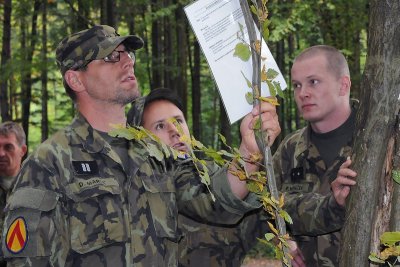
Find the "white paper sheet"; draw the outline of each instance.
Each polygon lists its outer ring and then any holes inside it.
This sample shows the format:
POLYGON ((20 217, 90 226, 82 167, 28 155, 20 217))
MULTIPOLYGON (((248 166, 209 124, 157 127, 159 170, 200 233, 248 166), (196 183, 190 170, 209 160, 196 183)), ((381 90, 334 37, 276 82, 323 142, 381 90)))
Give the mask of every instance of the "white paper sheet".
MULTIPOLYGON (((202 49, 207 59, 217 85, 231 124, 240 119, 251 111, 252 105, 248 104, 245 97, 246 93, 251 92, 251 88, 248 87, 246 81, 241 72, 243 72, 248 80, 252 81, 252 59, 245 62, 233 55, 235 46, 240 42, 237 35, 240 30, 240 23, 244 28, 245 35, 244 39, 247 44, 249 40, 243 14, 240 5, 239 0, 199 0, 185 7, 185 12, 202 49)), ((264 40, 262 40, 262 57, 267 59, 261 64, 265 64, 267 69, 271 68, 280 73, 273 81, 279 82, 283 91, 287 87, 286 83, 271 53, 264 40)), ((262 82, 261 95, 266 96, 270 95, 267 85, 262 82)))

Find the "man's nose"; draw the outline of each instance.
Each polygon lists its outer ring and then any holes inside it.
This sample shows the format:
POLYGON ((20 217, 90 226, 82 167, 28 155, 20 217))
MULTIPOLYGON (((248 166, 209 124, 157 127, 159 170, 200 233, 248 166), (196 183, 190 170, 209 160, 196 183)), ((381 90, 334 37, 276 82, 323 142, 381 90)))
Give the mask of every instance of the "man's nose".
POLYGON ((308 87, 307 86, 303 86, 300 90, 299 95, 301 98, 309 97, 310 95, 310 91, 308 87))
POLYGON ((180 136, 178 129, 175 123, 173 122, 168 122, 168 132, 173 136, 180 136))

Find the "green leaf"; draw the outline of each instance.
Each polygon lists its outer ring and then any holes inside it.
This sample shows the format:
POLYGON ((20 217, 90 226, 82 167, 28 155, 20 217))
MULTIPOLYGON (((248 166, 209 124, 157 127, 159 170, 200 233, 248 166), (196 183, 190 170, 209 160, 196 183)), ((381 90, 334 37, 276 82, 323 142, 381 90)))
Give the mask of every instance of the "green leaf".
POLYGON ((279 82, 273 81, 273 83, 277 91, 277 93, 280 97, 284 98, 284 96, 285 96, 283 91, 281 87, 279 82))
POLYGON ((293 224, 292 218, 290 216, 285 210, 280 210, 279 213, 282 218, 284 218, 285 221, 290 224, 293 224))
POLYGON ((164 159, 164 155, 160 149, 159 148, 159 147, 151 143, 148 143, 147 145, 147 149, 150 155, 151 156, 155 157, 158 161, 162 161, 164 159))
POLYGON ((256 7, 253 5, 250 6, 251 11, 254 15, 258 15, 258 11, 256 7))
POLYGON ((268 69, 267 70, 267 74, 268 80, 272 80, 276 78, 279 74, 277 71, 271 68, 270 68, 268 69))
POLYGON ((204 151, 207 156, 213 159, 216 163, 216 164, 220 165, 220 166, 224 164, 225 162, 221 155, 216 151, 214 150, 208 149, 204 151))
POLYGON ((250 80, 247 79, 242 70, 241 72, 243 77, 245 78, 248 88, 252 88, 252 82, 251 84, 250 80))
POLYGON ((400 170, 393 170, 392 172, 392 176, 395 182, 399 184, 400 184, 400 170))
POLYGON ((268 241, 270 241, 276 236, 272 233, 266 233, 265 235, 265 239, 268 241))
POLYGON ((394 245, 398 242, 400 242, 400 232, 386 232, 382 234, 380 238, 382 244, 389 246, 393 246, 394 245))
POLYGON ((267 79, 267 83, 269 90, 271 96, 276 96, 277 92, 276 91, 274 84, 268 80, 267 79))
POLYGON ((248 104, 253 105, 254 101, 253 93, 251 92, 247 92, 245 95, 246 100, 248 104))
POLYGON ((244 27, 240 22, 239 25, 240 30, 242 37, 244 34, 244 30, 243 32, 244 27))
POLYGON ((250 49, 248 45, 244 43, 238 43, 235 47, 234 52, 234 56, 236 56, 240 58, 241 60, 246 62, 250 59, 251 55, 251 53, 250 49))
POLYGON ((368 258, 370 261, 377 263, 384 263, 386 262, 377 257, 377 255, 373 253, 374 254, 370 254, 368 258))
POLYGON ((267 41, 269 37, 270 33, 269 28, 268 29, 269 23, 266 21, 265 21, 262 26, 262 35, 265 41, 267 41))

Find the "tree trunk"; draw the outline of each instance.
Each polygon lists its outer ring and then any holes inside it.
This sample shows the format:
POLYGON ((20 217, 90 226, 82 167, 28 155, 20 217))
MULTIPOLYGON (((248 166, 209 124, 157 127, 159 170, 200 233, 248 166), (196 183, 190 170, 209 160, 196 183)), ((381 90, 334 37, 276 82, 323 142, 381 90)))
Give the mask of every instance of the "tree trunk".
MULTIPOLYGON (((175 18, 173 21, 170 17, 172 16, 164 16, 162 20, 163 20, 163 34, 164 38, 163 40, 164 44, 164 48, 162 52, 162 56, 164 60, 162 70, 163 68, 163 86, 169 88, 176 89, 174 82, 175 75, 173 69, 175 68, 174 63, 175 63, 174 59, 175 55, 174 44, 174 36, 175 18)), ((167 8, 170 4, 170 0, 163 0, 163 8, 167 8)))
POLYGON ((106 18, 107 23, 106 24, 111 26, 116 27, 116 18, 115 5, 115 1, 113 0, 107 0, 107 5, 106 3, 107 8, 106 13, 107 11, 107 20, 106 18))
POLYGON ((182 99, 185 117, 187 118, 188 113, 187 112, 188 108, 187 93, 188 89, 187 84, 187 66, 188 68, 187 60, 188 56, 187 35, 187 19, 184 13, 182 5, 176 9, 176 38, 175 53, 177 56, 177 72, 174 76, 174 83, 178 94, 182 99))
POLYGON ((192 92, 192 121, 193 129, 192 133, 195 138, 202 140, 201 121, 201 97, 200 78, 201 64, 200 51, 200 47, 198 42, 196 38, 194 38, 193 43, 193 65, 191 68, 192 92))
MULTIPOLYGON (((152 58, 151 56, 152 68, 152 78, 150 81, 150 85, 151 89, 157 88, 162 86, 162 77, 160 69, 161 64, 162 60, 161 56, 162 54, 161 32, 159 22, 155 19, 153 19, 151 28, 152 28, 151 32, 152 54, 151 52, 152 58)), ((159 7, 158 2, 160 1, 156 0, 151 0, 151 9, 156 11, 159 7)))
POLYGON ((42 57, 41 80, 41 86, 42 86, 41 90, 42 94, 41 99, 42 103, 41 116, 42 114, 41 125, 41 142, 45 141, 48 137, 49 130, 48 113, 48 92, 47 86, 48 80, 47 71, 47 1, 45 0, 43 1, 42 20, 42 57))
POLYGON ((30 44, 27 51, 25 59, 26 59, 26 64, 30 66, 22 75, 22 84, 21 89, 23 95, 22 104, 22 125, 26 135, 26 139, 28 140, 29 132, 30 105, 31 101, 32 87, 32 79, 31 75, 33 59, 33 53, 35 48, 37 37, 37 19, 41 3, 41 0, 36 0, 34 3, 34 8, 32 16, 31 32, 30 37, 30 44))
POLYGON ((353 266, 369 266, 368 257, 371 252, 377 252, 379 247, 379 237, 385 231, 394 231, 399 229, 391 229, 389 225, 392 205, 396 206, 399 202, 398 185, 393 183, 392 174, 393 167, 398 168, 398 162, 394 160, 394 155, 399 153, 395 149, 395 142, 396 132, 399 128, 397 119, 399 114, 400 70, 400 45, 400 4, 398 0, 390 0, 386 1, 372 0, 370 4, 370 16, 368 48, 367 60, 361 87, 361 102, 357 117, 357 130, 353 149, 354 169, 358 172, 357 184, 352 190, 347 208, 347 219, 342 232, 343 237, 341 247, 340 266, 344 267, 353 266))
POLYGON ((9 79, 6 70, 11 58, 11 19, 12 7, 11 0, 5 0, 4 3, 3 35, 2 42, 1 61, 0 74, 2 78, 0 80, 0 101, 1 117, 2 121, 7 121, 12 119, 12 115, 10 112, 9 104, 8 85, 8 81, 9 79))

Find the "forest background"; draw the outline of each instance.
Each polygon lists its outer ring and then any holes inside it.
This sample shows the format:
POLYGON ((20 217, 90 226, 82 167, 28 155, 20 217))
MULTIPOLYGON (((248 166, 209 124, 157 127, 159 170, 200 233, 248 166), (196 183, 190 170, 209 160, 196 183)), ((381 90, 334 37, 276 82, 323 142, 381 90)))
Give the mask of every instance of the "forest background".
MULTIPOLYGON (((145 42, 144 48, 138 51, 135 71, 142 94, 146 94, 152 89, 159 87, 167 87, 176 91, 183 98, 185 112, 193 135, 203 143, 217 148, 221 146, 216 133, 221 133, 234 145, 238 143, 238 123, 230 125, 207 63, 182 8, 193 1, 183 0, 115 0, 0 0, 0 14, 2 25, 0 32, 1 39, 0 100, 1 121, 12 120, 20 122, 28 135, 29 152, 56 131, 69 123, 74 115, 74 107, 64 90, 61 77, 55 62, 55 48, 62 38, 72 33, 89 27, 95 24, 106 24, 115 27, 121 35, 134 34, 142 37, 145 42)), ((342 51, 348 59, 352 80, 352 96, 357 98, 360 91, 360 82, 367 50, 368 0, 269 0, 268 5, 270 20, 270 36, 267 43, 288 83, 288 87, 278 109, 282 129, 281 138, 304 125, 297 112, 290 80, 290 69, 293 59, 301 50, 312 45, 321 44, 333 45, 342 51)))

